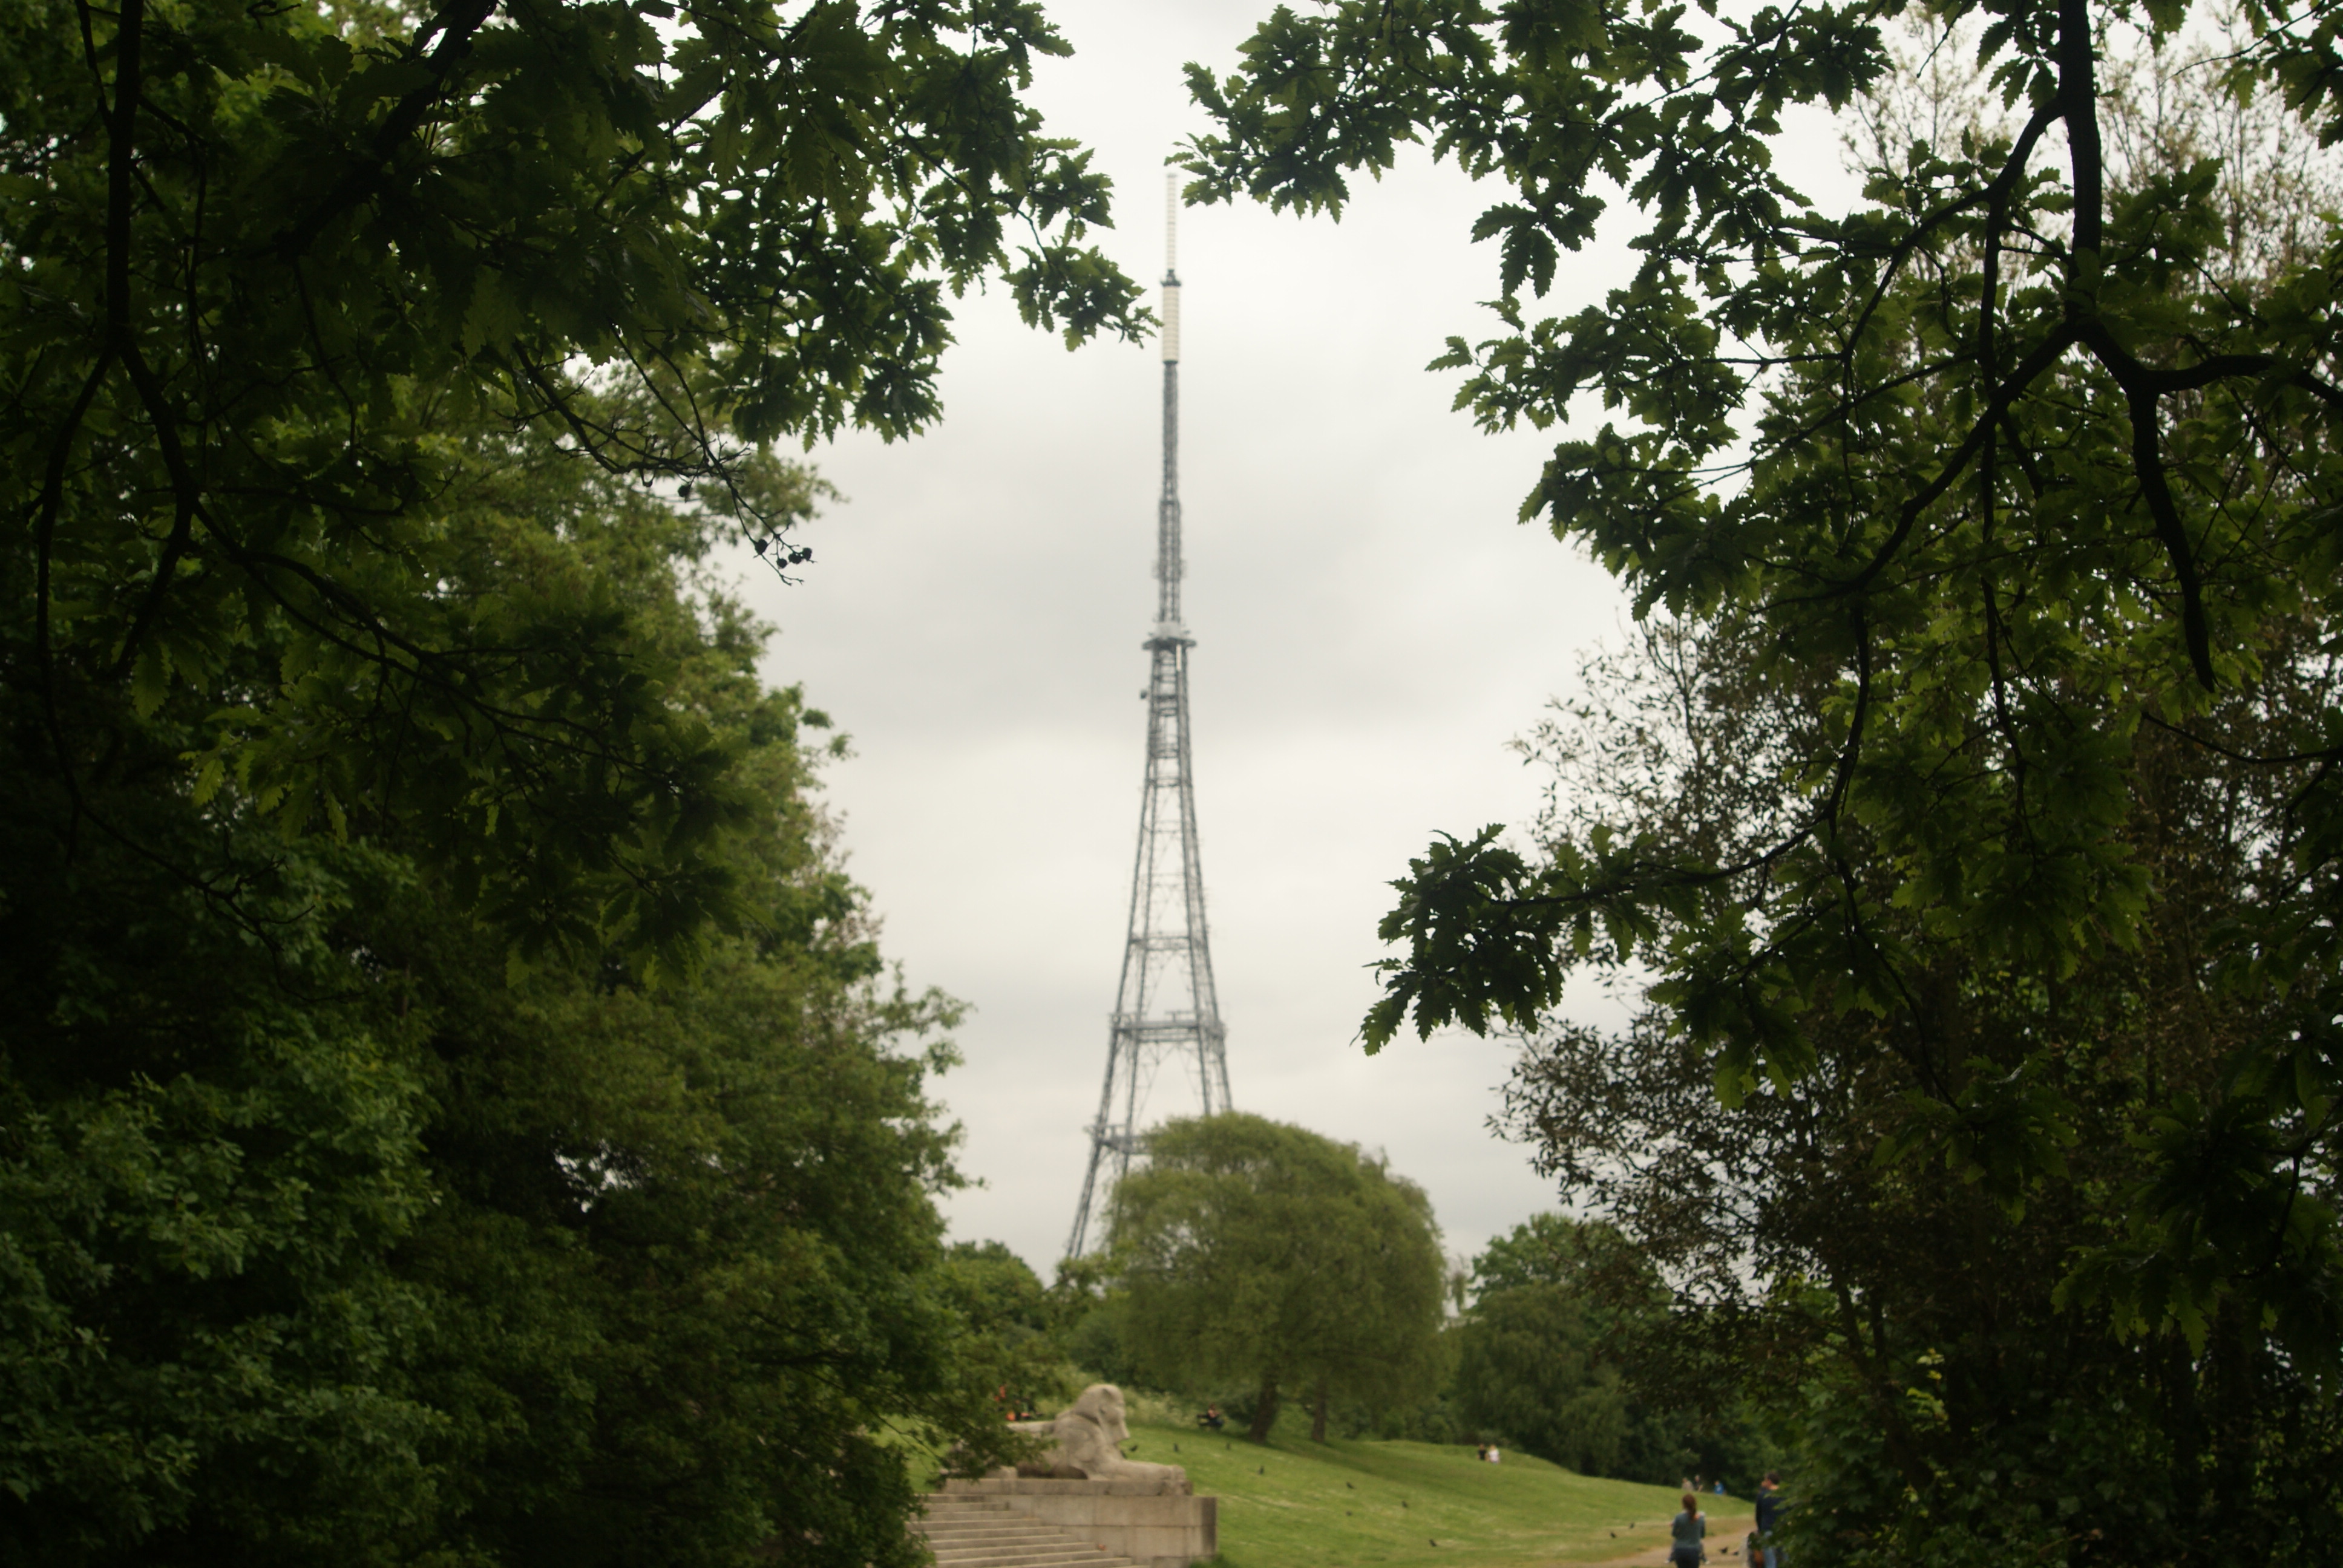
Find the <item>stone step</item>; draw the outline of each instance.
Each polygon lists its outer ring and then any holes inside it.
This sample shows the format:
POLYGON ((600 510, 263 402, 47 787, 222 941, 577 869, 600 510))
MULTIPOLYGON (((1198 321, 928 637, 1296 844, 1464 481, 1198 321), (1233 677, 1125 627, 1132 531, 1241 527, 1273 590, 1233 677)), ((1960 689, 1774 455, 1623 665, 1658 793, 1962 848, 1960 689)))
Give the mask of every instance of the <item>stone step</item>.
POLYGON ((930 1541, 931 1549, 940 1561, 948 1557, 956 1560, 1031 1552, 1104 1552, 1104 1547, 1072 1533, 1044 1528, 1013 1537, 1000 1537, 964 1543, 930 1541))
MULTIPOLYGON (((929 1548, 934 1568, 1155 1568, 1182 1562, 1182 1557, 1152 1556, 1142 1563, 1121 1553, 1133 1550, 1133 1539, 1145 1543, 1138 1549, 1173 1553, 1192 1534, 1205 1547, 1183 1560, 1209 1556, 1210 1500, 1116 1498, 1123 1514, 1137 1511, 1142 1518, 1097 1525, 1100 1534, 1092 1535, 1090 1523, 1056 1523, 1036 1515, 1064 1505, 1055 1492, 1067 1484, 1059 1481, 1015 1500, 968 1491, 932 1493, 923 1499, 923 1513, 910 1521, 910 1530, 929 1548), (1148 1513, 1192 1515, 1202 1512, 1202 1521, 1165 1527, 1144 1520, 1148 1513), (1152 1544, 1160 1537, 1169 1537, 1161 1547, 1152 1544)), ((1072 1517, 1085 1520, 1090 1510, 1077 1507, 1072 1517)))
POLYGON ((937 1507, 930 1503, 926 1513, 927 1519, 1024 1519, 1024 1515, 1005 1503, 986 1503, 983 1507, 937 1507))
POLYGON ((1083 1564, 1097 1568, 1125 1564, 1128 1560, 1100 1552, 1096 1548, 1054 1532, 1050 1539, 983 1549, 939 1550, 933 1553, 937 1564, 958 1568, 1022 1568, 1026 1565, 1052 1564, 1083 1564))
POLYGON ((928 1507, 928 1519, 1008 1519, 1011 1513, 1024 1519, 1024 1514, 1019 1514, 1006 1503, 986 1503, 983 1507, 928 1507))
POLYGON ((1042 1549, 1071 1545, 1087 1548, 1095 1544, 1046 1526, 1018 1531, 964 1536, 929 1534, 925 1537, 937 1558, 1009 1550, 1042 1549))
POLYGON ((1021 1530, 966 1539, 927 1537, 937 1563, 970 1565, 1011 1562, 1103 1562, 1112 1555, 1078 1535, 1046 1524, 1030 1523, 1021 1530))

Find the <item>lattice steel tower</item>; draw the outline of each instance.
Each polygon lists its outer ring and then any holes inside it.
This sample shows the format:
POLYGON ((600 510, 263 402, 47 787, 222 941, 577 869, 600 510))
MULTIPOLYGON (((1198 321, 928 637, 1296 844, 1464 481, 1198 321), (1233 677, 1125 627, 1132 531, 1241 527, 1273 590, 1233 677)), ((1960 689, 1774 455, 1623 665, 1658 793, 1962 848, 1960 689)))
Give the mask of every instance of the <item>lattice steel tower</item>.
POLYGON ((1068 1243, 1068 1256, 1080 1255, 1090 1241, 1093 1211, 1102 1211, 1101 1176, 1110 1185, 1127 1172, 1134 1151, 1140 1113, 1156 1070, 1169 1060, 1195 1075, 1204 1115, 1231 1109, 1223 1040, 1209 952, 1192 782, 1188 692, 1188 652, 1195 644, 1181 620, 1182 513, 1177 486, 1181 286, 1176 274, 1177 178, 1167 186, 1167 266, 1162 286, 1162 461, 1157 559, 1158 616, 1149 638, 1148 747, 1126 951, 1111 1031, 1109 1058, 1081 1201, 1068 1243))

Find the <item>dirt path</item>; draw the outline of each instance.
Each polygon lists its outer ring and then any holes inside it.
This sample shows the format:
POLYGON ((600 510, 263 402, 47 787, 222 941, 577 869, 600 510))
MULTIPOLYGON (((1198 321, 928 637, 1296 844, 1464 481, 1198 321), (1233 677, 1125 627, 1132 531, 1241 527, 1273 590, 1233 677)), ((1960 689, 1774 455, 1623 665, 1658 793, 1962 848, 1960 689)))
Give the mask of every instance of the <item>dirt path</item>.
MULTIPOLYGON (((1718 1509, 1708 1511, 1706 1568, 1743 1568, 1745 1537, 1755 1527, 1754 1507, 1725 1498, 1718 1509)), ((1671 1537, 1666 1524, 1654 1527, 1641 1525, 1614 1533, 1623 1550, 1617 1557, 1604 1560, 1606 1568, 1666 1568, 1671 1537)))

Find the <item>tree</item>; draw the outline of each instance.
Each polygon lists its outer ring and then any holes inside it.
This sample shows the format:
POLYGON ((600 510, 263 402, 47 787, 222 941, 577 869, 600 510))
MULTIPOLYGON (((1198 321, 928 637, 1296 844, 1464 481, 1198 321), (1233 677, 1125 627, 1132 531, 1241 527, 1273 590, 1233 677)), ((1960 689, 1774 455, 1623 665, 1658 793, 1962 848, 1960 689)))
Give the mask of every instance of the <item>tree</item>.
POLYGON ((919 1042, 953 1012, 889 980, 811 791, 827 719, 755 678, 761 628, 696 576, 713 527, 550 454, 483 474, 450 509, 450 601, 476 602, 476 588, 578 620, 723 761, 714 781, 740 806, 711 843, 748 910, 737 934, 710 938, 692 975, 650 984, 646 956, 622 940, 516 963, 498 920, 456 876, 378 838, 286 837, 233 785, 198 800, 179 756, 223 691, 168 694, 79 785, 95 820, 136 830, 70 839, 61 802, 29 791, 48 741, 35 694, 12 688, 0 771, 35 807, 1 819, 0 1403, 0 1555, 56 1564, 360 1562, 910 1564, 910 1482, 890 1427, 998 1453, 997 1349, 959 1303, 933 1195, 957 1180, 926 1082, 950 1052, 919 1042))
MULTIPOLYGON (((1949 1126, 1911 1063, 1880 1045, 1881 1021, 1816 1006, 1800 1018, 1818 1070, 1788 1093, 1761 1090, 1720 1108, 1709 1062, 1651 1006, 1625 1030, 1556 1025, 1530 1037, 1508 1094, 1507 1123, 1574 1204, 1616 1226, 1632 1268, 1596 1271, 1597 1293, 1645 1301, 1653 1270, 1673 1284, 1672 1300, 1624 1348, 1640 1392, 1689 1409, 1742 1399, 1799 1451, 1797 1550, 1829 1563, 2006 1561, 2017 1555, 2106 1563, 2258 1561, 2309 1550, 2337 1526, 2316 1479, 2337 1463, 2343 1431, 2317 1374, 2232 1301, 2194 1342, 2183 1333, 2119 1337, 2081 1302, 2073 1264, 2125 1237, 2119 1199, 2155 1171, 2167 1103, 2217 1086, 2223 1040, 2254 1024, 2244 999, 2203 996, 2182 962, 2188 930, 2249 896, 2247 844, 2258 814, 2218 782, 2218 759, 2172 745, 2141 769, 2127 825, 2169 895, 2152 904, 2147 950, 2077 966, 2046 997, 1967 972, 1958 950, 1938 950, 1924 979, 1980 1080, 1998 1069, 2004 1115, 2048 1099, 2077 1135, 2036 1157, 2057 1161, 2057 1180, 2022 1181, 2015 1161, 1988 1165, 1990 1127, 1949 1126), (2126 1518, 2119 1531, 2090 1511, 2117 1497, 2126 1518)), ((1535 750, 1554 769, 1554 808, 1722 845, 1764 829, 1785 735, 1814 720, 1827 683, 1786 689, 1754 675, 1748 623, 1654 621, 1638 648, 1597 660, 1578 699, 1541 734, 1535 750)))
POLYGON ((1575 1226, 1559 1215, 1538 1215, 1492 1243, 1473 1266, 1471 1304, 1453 1332, 1458 1342, 1455 1378, 1461 1415, 1472 1426, 1501 1434, 1517 1447, 1584 1474, 1611 1474, 1618 1463, 1628 1435, 1628 1398, 1620 1367, 1604 1349, 1606 1313, 1578 1287, 1573 1265, 1580 1250, 1575 1226))
MULTIPOLYGON (((1450 1330, 1456 1359, 1454 1383, 1459 1412, 1468 1426, 1572 1470, 1668 1486, 1687 1474, 1753 1478, 1760 1468, 1742 1398, 1747 1380, 1733 1366, 1715 1369, 1715 1385, 1685 1401, 1683 1391, 1660 1383, 1681 1402, 1658 1406, 1637 1386, 1644 1362, 1674 1337, 1668 1292, 1634 1241, 1607 1225, 1543 1212, 1493 1241, 1471 1266, 1468 1308, 1450 1330)), ((1516 1105, 1526 1088, 1515 1083, 1516 1105)))
POLYGON ((1136 334, 1135 288, 1084 244, 1108 188, 1021 100, 1032 56, 1065 47, 1030 5, 701 4, 231 6, 30 1, 0 25, 0 1555, 41 1562, 909 1562, 908 1483, 890 1425, 994 1451, 995 1343, 957 1305, 932 1197, 956 1179, 925 1082, 950 1051, 914 1044, 952 1010, 889 982, 811 792, 820 714, 754 679, 760 629, 699 576, 725 538, 792 568, 820 486, 770 446, 860 423, 896 437, 930 421, 951 293, 1000 276, 1036 325, 1136 334))
POLYGON ((1308 1391, 1313 1441, 1326 1441, 1329 1400, 1337 1396, 1375 1409, 1424 1395, 1436 1372, 1445 1271, 1429 1202, 1422 1191, 1355 1147, 1252 1115, 1231 1113, 1168 1122, 1147 1137, 1148 1163, 1118 1182, 1111 1211, 1111 1253, 1121 1274, 1125 1350, 1146 1373, 1172 1384, 1242 1377, 1259 1389, 1247 1436, 1266 1442, 1287 1391, 1308 1391))
POLYGON ((699 729, 671 714, 587 618, 531 618, 543 606, 479 576, 462 602, 442 593, 473 536, 447 526, 468 465, 506 463, 516 436, 697 505, 784 567, 806 558, 787 538, 803 497, 763 447, 856 423, 900 437, 935 417, 934 363, 950 337, 946 297, 999 272, 1030 320, 1082 337, 1140 331, 1135 286, 1081 241, 1107 214, 1107 185, 1020 99, 1034 56, 1066 45, 1026 4, 778 6, 758 0, 580 5, 458 0, 444 7, 34 3, 0 18, 0 240, 11 262, 0 291, 0 510, 10 587, 9 682, 33 693, 65 834, 126 835, 92 799, 128 720, 186 691, 204 711, 178 743, 199 795, 235 781, 284 833, 386 834, 471 888, 529 953, 607 930, 675 965, 741 915, 711 836, 739 811, 699 729))
MULTIPOLYGON (((1649 965, 1659 1030, 1726 1106, 1829 1092, 1819 1020, 1835 1020, 1929 1109, 1925 1129, 1889 1151, 1943 1156, 2004 1201, 2071 1178, 2068 1154, 2100 1126, 2058 1082, 2066 1056, 2119 1060, 2129 1027, 2112 988, 2069 1014, 2072 976, 2158 965, 2201 1057, 2187 1083, 2150 1081, 2126 1131, 2156 1151, 2096 1198, 2108 1211, 2067 1292, 2130 1332, 2171 1328, 2201 1351, 2217 1322, 2268 1322, 2299 1364, 2331 1371, 2340 1346, 2334 1111, 2343 1101, 2343 925, 2337 917, 2343 720, 2327 664, 2336 614, 2337 233, 2314 205, 2292 226, 2246 225, 2216 145, 2107 136, 2109 58, 2173 47, 2197 8, 2032 0, 1994 5, 1805 5, 1735 17, 1657 3, 1568 11, 1443 0, 1401 7, 1346 0, 1264 22, 1232 76, 1190 72, 1220 131, 1191 146, 1192 195, 1340 211, 1351 169, 1382 170, 1412 138, 1511 189, 1473 231, 1499 243, 1502 333, 1436 362, 1465 374, 1458 400, 1493 427, 1610 413, 1594 435, 1560 443, 1523 510, 1585 546, 1634 588, 1637 608, 1732 621, 1753 682, 1802 697, 1747 784, 1765 799, 1722 839, 1634 814, 1569 825, 1527 856, 1490 830, 1438 842, 1413 866, 1383 934, 1404 947, 1364 1028, 1372 1050, 1403 1027, 1533 1025, 1554 1006, 1567 974, 1604 950, 1649 965), (1974 51, 2005 115, 1867 158, 1862 206, 1823 213, 1791 187, 1775 156, 1789 106, 1845 106, 1891 68, 1882 23, 1910 17, 1926 50, 1974 51), (2237 891, 2207 920, 2146 807, 2167 782, 2246 812, 2224 836, 2237 891), (1613 195, 1644 214, 1636 278, 1599 305, 1541 316, 1560 250, 1584 246, 1613 195)), ((2235 48, 2202 64, 2183 95, 2228 106, 2300 144, 2337 134, 2336 12, 2285 4, 2245 5, 2235 48)))
POLYGON ((1002 1242, 960 1242, 950 1245, 946 1260, 954 1308, 986 1362, 1000 1368, 1001 1381, 995 1386, 996 1402, 1013 1412, 1055 1412, 1081 1391, 1069 1373, 1065 1343, 1069 1336, 1069 1292, 1047 1289, 1031 1269, 1002 1242))

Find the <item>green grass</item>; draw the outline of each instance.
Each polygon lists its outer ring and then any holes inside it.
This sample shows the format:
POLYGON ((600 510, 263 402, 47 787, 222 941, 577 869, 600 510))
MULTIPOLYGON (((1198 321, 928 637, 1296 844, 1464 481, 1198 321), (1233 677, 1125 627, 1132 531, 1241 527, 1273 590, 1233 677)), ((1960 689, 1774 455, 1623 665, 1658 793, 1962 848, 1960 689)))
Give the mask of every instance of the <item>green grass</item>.
MULTIPOLYGON (((1227 1568, 1403 1568, 1437 1563, 1459 1568, 1524 1568, 1528 1565, 1598 1563, 1625 1558, 1658 1563, 1681 1495, 1675 1489, 1589 1478, 1509 1451, 1496 1466, 1481 1462, 1472 1449, 1411 1442, 1337 1440, 1322 1445, 1282 1431, 1263 1448, 1239 1438, 1159 1425, 1134 1425, 1127 1455, 1185 1466, 1197 1493, 1219 1495, 1221 1563, 1227 1568)), ((1751 1504, 1726 1496, 1708 1500, 1710 1568, 1735 1568, 1739 1543, 1753 1524, 1751 1504)))

